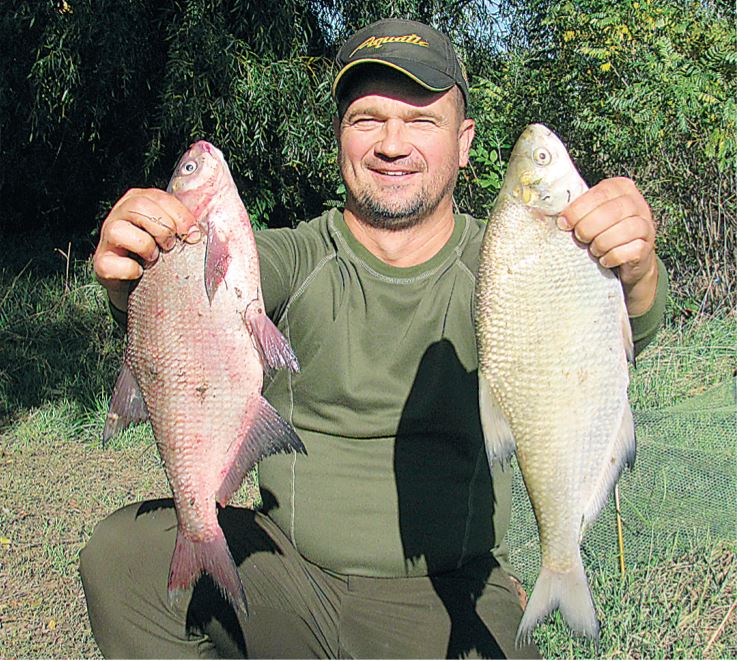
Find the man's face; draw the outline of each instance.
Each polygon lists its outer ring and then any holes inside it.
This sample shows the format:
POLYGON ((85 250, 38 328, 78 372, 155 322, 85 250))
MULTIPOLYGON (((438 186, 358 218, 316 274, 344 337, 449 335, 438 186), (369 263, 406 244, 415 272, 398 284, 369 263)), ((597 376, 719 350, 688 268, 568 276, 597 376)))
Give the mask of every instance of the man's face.
POLYGON ((347 192, 347 205, 362 221, 379 228, 399 230, 414 226, 443 206, 452 209, 452 197, 459 167, 466 166, 474 128, 473 121, 462 116, 459 90, 455 87, 446 92, 435 93, 424 89, 402 74, 382 66, 368 71, 351 85, 341 106, 344 110, 338 128, 340 166, 347 192))

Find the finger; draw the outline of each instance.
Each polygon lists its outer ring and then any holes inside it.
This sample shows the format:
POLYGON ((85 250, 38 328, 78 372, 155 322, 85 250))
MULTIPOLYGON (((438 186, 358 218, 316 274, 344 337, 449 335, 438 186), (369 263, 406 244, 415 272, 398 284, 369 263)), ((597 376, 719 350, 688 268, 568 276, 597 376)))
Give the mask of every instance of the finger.
POLYGON ((111 223, 120 222, 137 227, 152 237, 156 244, 165 250, 169 250, 175 245, 177 236, 179 236, 175 220, 154 201, 145 196, 134 196, 122 202, 111 216, 111 223))
POLYGON ((578 219, 573 227, 573 232, 578 240, 584 243, 590 243, 600 234, 620 223, 623 219, 638 215, 640 209, 636 201, 630 196, 623 195, 606 200, 592 209, 584 216, 578 219))
POLYGON ((128 203, 127 208, 135 209, 134 205, 130 204, 132 198, 141 198, 144 202, 143 212, 155 219, 159 216, 147 213, 147 210, 157 212, 162 220, 172 221, 172 223, 167 223, 167 227, 178 235, 183 236, 187 234, 192 227, 196 225, 196 220, 191 211, 175 196, 161 189, 151 188, 147 189, 131 189, 119 201, 128 203))
POLYGON ((125 220, 112 220, 106 229, 107 248, 104 252, 112 252, 119 256, 137 255, 147 262, 154 262, 159 257, 159 249, 154 236, 147 231, 125 220))
POLYGON ((143 273, 143 267, 133 258, 123 255, 117 255, 111 251, 100 255, 96 255, 94 259, 94 271, 97 278, 106 288, 119 281, 124 281, 135 280, 141 277, 143 273))
POLYGON ((568 223, 568 227, 572 228, 582 219, 607 201, 621 197, 642 197, 632 181, 623 177, 617 177, 603 180, 591 188, 571 203, 561 214, 568 223))
POLYGON ((625 244, 616 246, 604 254, 598 259, 601 266, 606 268, 627 267, 631 270, 635 270, 639 269, 641 265, 649 256, 652 250, 651 245, 642 239, 637 239, 625 244))
POLYGON ((197 228, 197 224, 192 214, 178 199, 166 192, 155 189, 135 189, 126 193, 116 205, 108 217, 107 222, 121 220, 139 227, 150 234, 161 248, 168 250, 174 246, 177 237, 189 237, 193 228, 197 228))
POLYGON ((644 219, 639 216, 631 216, 624 219, 604 230, 595 236, 589 245, 589 249, 595 257, 600 257, 617 247, 628 243, 635 240, 641 239, 647 243, 651 243, 653 238, 649 223, 644 219))

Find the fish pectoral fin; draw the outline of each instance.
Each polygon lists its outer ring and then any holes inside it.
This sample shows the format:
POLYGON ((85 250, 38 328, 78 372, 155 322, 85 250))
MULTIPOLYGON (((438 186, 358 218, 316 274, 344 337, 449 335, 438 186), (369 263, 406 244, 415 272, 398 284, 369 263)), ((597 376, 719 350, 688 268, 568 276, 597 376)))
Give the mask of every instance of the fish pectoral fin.
POLYGON ((261 357, 264 369, 268 374, 269 368, 278 369, 286 368, 294 372, 299 372, 299 363, 288 341, 264 312, 258 312, 247 318, 249 331, 256 347, 261 357))
POLYGON ((484 434, 488 458, 490 464, 494 461, 507 462, 515 451, 516 447, 513 435, 507 419, 500 407, 497 399, 486 377, 479 370, 479 403, 482 427, 484 434))
POLYGON ((635 362, 634 345, 631 325, 630 320, 625 307, 623 305, 623 311, 621 317, 622 333, 627 360, 635 367, 635 362))
POLYGON ((222 507, 227 504, 239 487, 247 473, 264 457, 281 452, 293 451, 306 454, 305 447, 293 429, 263 396, 259 395, 250 402, 244 425, 245 431, 229 450, 223 467, 224 477, 216 496, 217 501, 222 507))
POLYGON ((148 419, 148 412, 138 384, 127 362, 124 362, 118 376, 113 392, 108 413, 106 419, 101 443, 105 447, 108 441, 131 425, 139 423, 148 419))
POLYGON ((222 237, 218 233, 214 219, 208 219, 207 243, 204 268, 205 287, 209 303, 212 303, 213 298, 217 289, 224 279, 232 258, 227 241, 222 237))

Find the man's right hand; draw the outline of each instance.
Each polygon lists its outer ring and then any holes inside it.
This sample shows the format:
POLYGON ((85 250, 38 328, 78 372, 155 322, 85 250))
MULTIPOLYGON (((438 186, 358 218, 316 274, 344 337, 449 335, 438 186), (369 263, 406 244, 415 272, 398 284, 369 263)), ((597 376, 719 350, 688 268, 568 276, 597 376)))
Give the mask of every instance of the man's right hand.
POLYGON ((129 189, 116 203, 102 224, 99 242, 93 258, 94 271, 98 280, 107 290, 111 303, 120 310, 126 310, 130 282, 141 277, 143 269, 136 256, 146 263, 156 262, 160 250, 167 251, 174 247, 177 236, 189 242, 197 242, 201 238, 194 216, 176 197, 162 190, 153 189, 129 189))

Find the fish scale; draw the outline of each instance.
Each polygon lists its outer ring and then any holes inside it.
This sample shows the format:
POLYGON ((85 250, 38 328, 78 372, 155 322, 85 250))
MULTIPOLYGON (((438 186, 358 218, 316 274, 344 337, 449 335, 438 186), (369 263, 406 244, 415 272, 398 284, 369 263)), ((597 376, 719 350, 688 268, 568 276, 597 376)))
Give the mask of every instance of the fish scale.
POLYGON ((528 639, 537 623, 557 606, 574 631, 597 638, 599 627, 581 559, 579 545, 586 527, 595 519, 624 464, 634 457, 634 434, 627 396, 627 355, 631 350, 631 337, 621 286, 615 274, 601 266, 570 232, 561 231, 556 224, 558 214, 586 188, 558 137, 541 125, 532 125, 523 132, 513 150, 504 183, 493 209, 482 244, 476 291, 476 329, 479 358, 480 409, 490 462, 505 461, 515 452, 539 527, 542 567, 518 631, 518 639, 528 639), (535 159, 542 149, 546 158, 535 159))
POLYGON ((192 145, 180 160, 168 188, 194 215, 202 239, 193 242, 176 236, 176 246, 148 267, 130 295, 128 307, 128 339, 124 363, 115 387, 102 440, 106 441, 130 424, 149 418, 174 498, 178 527, 168 584, 170 599, 177 600, 204 572, 209 574, 235 609, 240 621, 247 616, 246 595, 217 517, 217 506, 226 506, 247 473, 262 457, 277 452, 306 452, 296 433, 261 395, 264 370, 284 368, 298 370, 298 363, 287 341, 266 316, 260 289, 258 258, 249 219, 221 152, 203 140, 192 145))
POLYGON ((136 318, 156 317, 158 324, 132 324, 129 347, 159 347, 153 356, 147 351, 131 351, 129 362, 135 374, 140 374, 138 384, 149 407, 155 438, 168 439, 158 446, 169 480, 172 484, 179 510, 190 534, 206 539, 215 536, 216 518, 203 516, 207 510, 215 511, 214 495, 222 479, 220 473, 226 453, 240 424, 247 401, 260 393, 262 377, 260 362, 250 337, 243 332, 240 317, 228 313, 229 299, 217 299, 211 306, 205 296, 203 280, 195 278, 184 278, 179 274, 201 271, 205 256, 205 245, 201 242, 162 256, 129 299, 129 314, 136 318), (157 374, 177 374, 170 390, 162 388, 158 378, 148 379, 153 368, 157 374), (203 451, 220 458, 221 462, 202 462, 203 451), (194 446, 194 438, 208 444, 206 448, 194 446), (236 383, 249 384, 242 390, 236 390, 231 386, 236 383), (223 357, 229 355, 238 358, 223 365, 223 357), (210 330, 217 326, 217 346, 210 330), (183 309, 177 305, 177 300, 189 301, 183 309), (177 414, 186 410, 186 418, 177 414))

